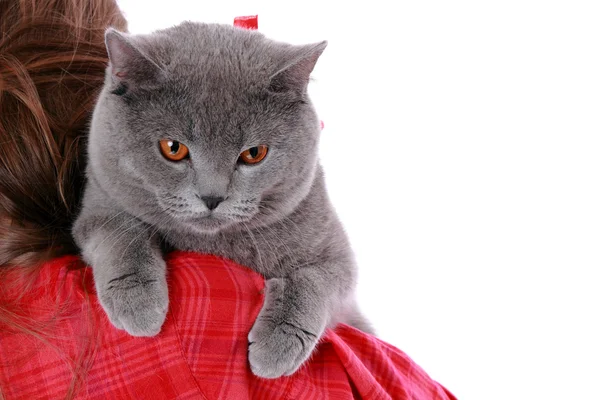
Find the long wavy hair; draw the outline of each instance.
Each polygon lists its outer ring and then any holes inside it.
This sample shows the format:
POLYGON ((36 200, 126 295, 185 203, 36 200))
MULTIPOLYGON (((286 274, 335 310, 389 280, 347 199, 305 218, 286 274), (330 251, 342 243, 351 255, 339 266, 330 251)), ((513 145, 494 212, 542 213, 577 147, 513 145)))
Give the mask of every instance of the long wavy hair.
MULTIPOLYGON (((88 125, 97 95, 104 80, 104 74, 108 59, 104 43, 104 31, 111 26, 123 31, 127 28, 125 19, 114 0, 0 0, 0 292, 17 285, 25 291, 27 284, 35 279, 38 266, 44 261, 60 255, 76 253, 77 249, 70 235, 70 228, 79 206, 84 177, 85 157, 84 153, 88 125)), ((0 335, 17 332, 29 335, 43 341, 51 335, 43 326, 20 315, 17 298, 9 303, 0 303, 0 335)), ((66 398, 72 398, 77 391, 78 373, 86 360, 80 357, 74 370, 74 378, 66 398)), ((87 352, 81 349, 82 356, 87 352)))
POLYGON ((50 258, 77 251, 69 231, 78 207, 83 183, 84 151, 88 124, 96 97, 104 79, 104 73, 108 59, 104 43, 104 32, 109 25, 125 31, 127 23, 114 0, 0 0, 0 268, 12 265, 33 265, 50 258))

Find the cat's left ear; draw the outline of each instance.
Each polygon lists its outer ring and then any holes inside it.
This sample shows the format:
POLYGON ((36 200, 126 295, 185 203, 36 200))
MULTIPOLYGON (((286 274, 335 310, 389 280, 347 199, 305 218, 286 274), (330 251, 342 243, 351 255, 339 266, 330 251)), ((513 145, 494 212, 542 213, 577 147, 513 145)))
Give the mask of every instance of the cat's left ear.
POLYGON ((110 69, 112 80, 115 86, 115 91, 125 91, 136 88, 153 86, 160 82, 164 74, 161 68, 147 56, 135 41, 135 37, 118 31, 110 27, 105 34, 105 41, 110 63, 110 69))
POLYGON ((276 72, 270 78, 269 90, 273 92, 284 92, 291 91, 302 94, 305 94, 309 81, 310 75, 314 68, 317 61, 327 45, 327 41, 323 41, 319 43, 302 46, 294 46, 293 49, 285 52, 285 60, 276 72))

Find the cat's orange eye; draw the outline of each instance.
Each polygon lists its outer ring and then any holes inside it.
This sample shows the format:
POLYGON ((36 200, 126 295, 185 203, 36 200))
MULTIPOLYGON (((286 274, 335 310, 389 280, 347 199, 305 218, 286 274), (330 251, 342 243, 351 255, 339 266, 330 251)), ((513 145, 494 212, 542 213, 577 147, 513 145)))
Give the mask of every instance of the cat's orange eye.
POLYGON ((260 145, 258 146, 252 147, 242 152, 239 157, 240 161, 246 164, 256 164, 263 160, 266 156, 268 151, 268 147, 264 145, 260 145))
POLYGON ((180 161, 187 157, 189 153, 189 149, 183 144, 177 141, 168 139, 160 140, 160 148, 162 153, 164 157, 171 161, 180 161))

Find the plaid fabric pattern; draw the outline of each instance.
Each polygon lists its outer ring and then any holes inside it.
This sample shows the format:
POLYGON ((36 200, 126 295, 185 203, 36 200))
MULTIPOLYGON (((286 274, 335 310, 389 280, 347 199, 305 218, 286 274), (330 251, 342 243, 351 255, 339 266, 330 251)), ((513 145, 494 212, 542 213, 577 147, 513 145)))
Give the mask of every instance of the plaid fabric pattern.
POLYGON ((262 305, 264 279, 251 270, 215 256, 176 252, 168 256, 170 307, 166 322, 160 334, 151 338, 136 338, 112 327, 97 302, 90 269, 83 266, 76 257, 64 257, 42 265, 34 285, 26 290, 17 284, 0 288, 0 305, 20 296, 18 317, 22 320, 43 323, 47 338, 40 340, 25 334, 12 332, 0 323, 0 386, 5 399, 64 399, 71 387, 77 399, 346 399, 424 399, 455 400, 454 396, 433 380, 403 352, 376 338, 344 325, 326 332, 310 360, 293 376, 270 380, 256 378, 249 369, 247 358, 247 335, 262 305))

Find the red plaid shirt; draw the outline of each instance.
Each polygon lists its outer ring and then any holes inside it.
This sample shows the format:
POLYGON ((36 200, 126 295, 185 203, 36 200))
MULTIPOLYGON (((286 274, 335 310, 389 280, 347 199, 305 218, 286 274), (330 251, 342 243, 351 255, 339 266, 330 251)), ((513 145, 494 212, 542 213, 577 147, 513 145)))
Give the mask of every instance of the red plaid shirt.
POLYGON ((33 336, 7 331, 0 321, 0 386, 6 399, 63 399, 74 381, 77 399, 200 399, 426 399, 455 400, 454 396, 433 380, 404 353, 374 337, 344 325, 326 332, 310 360, 294 375, 273 380, 257 378, 250 371, 247 359, 247 335, 262 305, 264 281, 260 275, 235 263, 212 256, 178 252, 168 256, 170 307, 166 322, 158 336, 150 338, 136 338, 111 326, 96 299, 90 268, 72 268, 82 266, 76 257, 62 257, 42 266, 33 286, 25 290, 17 284, 0 289, 0 305, 21 296, 11 307, 19 306, 17 316, 21 322, 44 323, 43 332, 49 336, 41 340, 33 336))

